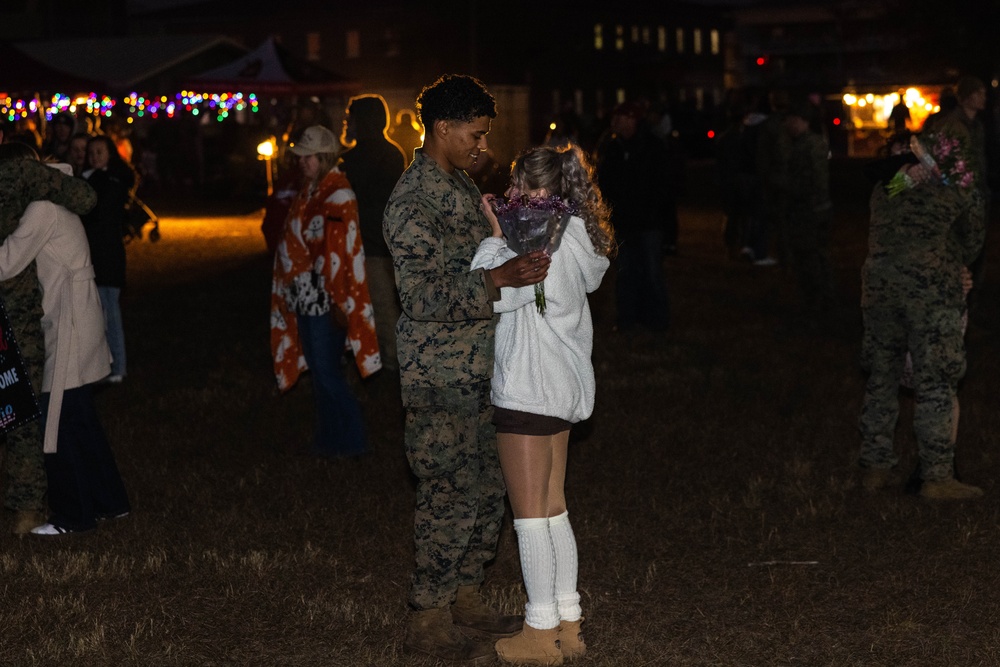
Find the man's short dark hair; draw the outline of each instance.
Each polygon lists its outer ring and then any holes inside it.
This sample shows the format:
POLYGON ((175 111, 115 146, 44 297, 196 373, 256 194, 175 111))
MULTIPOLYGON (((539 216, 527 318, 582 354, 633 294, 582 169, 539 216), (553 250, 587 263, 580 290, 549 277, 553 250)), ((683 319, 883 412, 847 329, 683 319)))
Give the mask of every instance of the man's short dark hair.
POLYGON ((436 120, 454 120, 469 122, 476 118, 484 116, 496 118, 496 103, 493 97, 479 80, 471 76, 450 74, 442 76, 430 85, 423 88, 417 99, 416 104, 419 119, 425 128, 430 128, 436 120))

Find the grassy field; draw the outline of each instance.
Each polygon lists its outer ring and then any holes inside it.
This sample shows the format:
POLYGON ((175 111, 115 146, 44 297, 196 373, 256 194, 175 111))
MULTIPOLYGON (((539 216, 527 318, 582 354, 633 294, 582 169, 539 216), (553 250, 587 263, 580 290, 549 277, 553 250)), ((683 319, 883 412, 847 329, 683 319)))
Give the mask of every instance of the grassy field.
MULTIPOLYGON (((986 489, 985 500, 935 505, 895 490, 869 496, 858 486, 856 424, 864 382, 857 361, 861 330, 858 275, 865 248, 867 194, 854 163, 836 168, 837 225, 833 249, 841 303, 831 321, 818 328, 800 318, 793 279, 778 268, 757 268, 729 260, 721 242, 721 219, 704 170, 693 169, 681 216, 680 254, 666 261, 674 321, 667 336, 623 339, 613 332, 612 275, 593 298, 598 399, 594 417, 574 431, 567 492, 580 552, 580 582, 590 654, 578 664, 596 666, 963 666, 1000 664, 999 614, 1000 488, 994 481, 997 468, 1000 261, 994 237, 968 336, 969 371, 962 387, 959 463, 963 478, 986 489)), ((410 564, 413 485, 401 447, 402 417, 396 382, 381 376, 356 386, 365 408, 372 454, 358 461, 330 462, 303 455, 313 425, 309 377, 286 396, 275 392, 268 349, 269 265, 255 215, 200 220, 165 216, 161 242, 129 245, 129 282, 123 304, 129 359, 127 381, 99 392, 98 403, 134 504, 134 514, 89 534, 42 540, 0 533, 0 666, 432 666, 438 663, 401 654, 410 564)), ((494 602, 513 613, 523 605, 516 545, 508 521, 484 590, 494 602)), ((904 395, 897 445, 905 472, 915 463, 911 398, 904 395)))

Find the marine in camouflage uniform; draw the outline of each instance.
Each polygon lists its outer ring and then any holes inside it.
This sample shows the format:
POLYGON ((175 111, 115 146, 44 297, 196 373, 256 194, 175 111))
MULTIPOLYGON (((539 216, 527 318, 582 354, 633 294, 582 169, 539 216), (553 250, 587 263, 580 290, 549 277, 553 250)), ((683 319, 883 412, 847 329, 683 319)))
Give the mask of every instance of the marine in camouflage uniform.
POLYGON ((410 466, 418 480, 415 531, 417 561, 409 603, 418 610, 450 605, 457 587, 482 582, 484 565, 494 554, 503 515, 505 489, 499 464, 489 396, 494 354, 495 318, 492 301, 500 297, 485 271, 468 271, 479 242, 491 232, 489 224, 480 208, 480 192, 464 172, 447 173, 417 148, 413 161, 395 188, 385 215, 385 234, 392 253, 403 312, 396 327, 403 404, 406 408, 405 445, 410 466))
POLYGON ((505 488, 499 461, 490 400, 490 382, 494 358, 495 301, 500 298, 499 287, 531 284, 543 279, 549 261, 541 252, 524 255, 493 269, 469 271, 480 241, 492 232, 483 211, 480 192, 466 173, 487 149, 486 137, 496 104, 481 83, 468 76, 445 75, 422 91, 416 103, 427 132, 424 144, 395 186, 384 214, 383 232, 391 254, 402 310, 396 329, 402 400, 406 409, 405 452, 417 482, 414 528, 415 566, 408 600, 412 608, 403 648, 447 659, 468 660, 493 654, 493 643, 471 638, 456 629, 459 625, 495 635, 510 636, 521 629, 522 616, 503 616, 484 603, 479 592, 486 563, 493 559, 504 513, 505 488))
POLYGON ((790 110, 785 120, 792 136, 787 168, 788 200, 787 219, 789 249, 793 266, 807 310, 817 312, 827 311, 835 298, 829 254, 830 237, 833 218, 832 206, 829 195, 829 148, 822 136, 807 127, 815 111, 805 105, 799 105, 790 110))
MULTIPOLYGON (((68 176, 37 161, 17 159, 0 160, 0 244, 17 228, 21 216, 30 202, 38 200, 49 200, 79 215, 89 212, 96 203, 96 194, 85 181, 68 176)), ((6 508, 19 512, 46 512, 45 494, 47 489, 40 422, 34 421, 9 432, 4 439, 6 446, 5 464, 7 476, 4 503, 6 508)), ((34 261, 28 268, 12 279, 0 283, 0 292, 18 344, 27 367, 36 396, 40 396, 45 357, 43 332, 41 328, 42 308, 41 294, 34 261)))
POLYGON ((966 370, 961 315, 965 306, 960 269, 980 251, 985 235, 984 206, 978 190, 963 192, 956 187, 925 183, 889 199, 881 183, 872 193, 869 253, 862 270, 862 305, 864 320, 862 363, 869 372, 860 419, 861 445, 860 465, 871 470, 888 470, 899 461, 893 449, 893 438, 898 416, 898 386, 908 349, 912 354, 915 397, 914 428, 925 482, 951 482, 953 467, 952 410, 958 382, 966 370))

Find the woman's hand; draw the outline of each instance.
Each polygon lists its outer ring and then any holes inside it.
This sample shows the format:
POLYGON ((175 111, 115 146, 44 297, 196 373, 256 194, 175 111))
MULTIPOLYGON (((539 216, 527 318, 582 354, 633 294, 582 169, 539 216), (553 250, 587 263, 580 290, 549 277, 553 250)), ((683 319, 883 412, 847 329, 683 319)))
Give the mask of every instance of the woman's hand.
POLYGON ((913 163, 904 165, 899 169, 917 184, 920 184, 928 182, 935 178, 934 174, 922 164, 918 163, 913 163))
POLYGON ((492 203, 496 198, 496 196, 492 194, 486 194, 482 196, 481 203, 482 210, 489 221, 492 229, 492 236, 496 238, 503 238, 504 235, 493 209, 492 203))
POLYGON ((521 287, 538 283, 545 279, 552 259, 542 250, 516 257, 495 268, 490 270, 492 281, 497 288, 508 286, 521 287))

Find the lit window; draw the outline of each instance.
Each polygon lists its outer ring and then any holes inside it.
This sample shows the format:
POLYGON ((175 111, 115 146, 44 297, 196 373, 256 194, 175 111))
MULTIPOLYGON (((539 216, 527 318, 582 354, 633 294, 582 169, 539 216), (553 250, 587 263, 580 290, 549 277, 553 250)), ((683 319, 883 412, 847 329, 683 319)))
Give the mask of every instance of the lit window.
POLYGON ((702 50, 702 33, 700 29, 694 29, 692 35, 692 46, 694 54, 701 54, 702 50))
POLYGON ((657 29, 657 49, 662 52, 666 51, 667 45, 667 29, 663 26, 659 26, 657 29))
POLYGON ((649 44, 651 40, 650 34, 650 30, 648 26, 644 26, 642 29, 642 40, 643 44, 649 44))
POLYGON ((632 43, 638 43, 640 34, 638 26, 632 26, 631 31, 631 39, 632 43))
POLYGON ((675 39, 676 43, 676 49, 677 53, 684 53, 684 32, 683 28, 678 27, 676 30, 676 35, 675 39))
POLYGON ((703 110, 704 106, 704 91, 701 87, 695 88, 695 105, 697 110, 703 110))
POLYGON ((594 29, 594 46, 595 50, 602 50, 604 45, 603 34, 603 28, 602 24, 595 24, 594 29))
POLYGON ((720 41, 719 30, 714 29, 710 31, 710 50, 713 55, 718 55, 720 52, 720 41))
POLYGON ((361 52, 360 33, 356 30, 351 30, 346 33, 346 57, 349 59, 353 59, 360 58, 361 52))
POLYGON ((584 107, 584 93, 582 89, 576 89, 574 92, 574 109, 577 115, 582 115, 584 107))
POLYGON ((616 90, 616 104, 623 104, 626 100, 626 93, 625 89, 620 88, 616 90))
POLYGON ((616 27, 615 46, 616 50, 621 51, 624 49, 624 30, 623 26, 619 25, 616 27))

